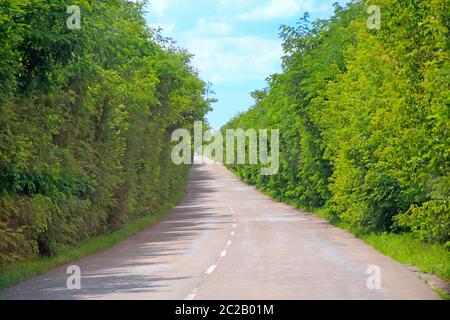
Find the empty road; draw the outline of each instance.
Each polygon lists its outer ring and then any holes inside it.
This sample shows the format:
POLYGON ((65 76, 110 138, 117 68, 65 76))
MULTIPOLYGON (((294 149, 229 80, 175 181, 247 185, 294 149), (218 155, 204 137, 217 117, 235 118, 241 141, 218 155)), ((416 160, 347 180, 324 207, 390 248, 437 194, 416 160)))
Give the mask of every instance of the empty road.
POLYGON ((273 299, 438 299, 437 295, 412 272, 402 265, 383 255, 345 231, 337 228, 320 218, 275 201, 242 182, 222 165, 214 164, 194 165, 191 171, 186 195, 181 203, 157 223, 135 236, 131 237, 104 251, 78 260, 26 281, 0 293, 0 299, 273 299), (67 265, 78 265, 81 271, 81 289, 66 289, 67 265), (372 276, 366 272, 369 267, 380 272, 379 288, 368 278, 372 276))

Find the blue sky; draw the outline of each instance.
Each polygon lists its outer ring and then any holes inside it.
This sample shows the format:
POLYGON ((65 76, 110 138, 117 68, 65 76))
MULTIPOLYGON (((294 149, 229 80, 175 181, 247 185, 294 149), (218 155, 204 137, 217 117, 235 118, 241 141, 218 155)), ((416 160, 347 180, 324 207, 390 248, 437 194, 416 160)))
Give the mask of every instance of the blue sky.
POLYGON ((149 26, 163 28, 162 34, 175 40, 178 45, 185 48, 194 55, 193 64, 199 71, 202 79, 212 83, 212 87, 219 102, 214 104, 214 110, 206 116, 213 129, 218 129, 236 114, 249 108, 253 103, 249 92, 266 87, 266 77, 281 70, 280 66, 282 53, 281 44, 278 34, 280 24, 294 25, 306 10, 310 13, 312 19, 329 17, 333 11, 332 3, 339 2, 343 5, 344 1, 328 0, 149 0, 147 22, 149 26))

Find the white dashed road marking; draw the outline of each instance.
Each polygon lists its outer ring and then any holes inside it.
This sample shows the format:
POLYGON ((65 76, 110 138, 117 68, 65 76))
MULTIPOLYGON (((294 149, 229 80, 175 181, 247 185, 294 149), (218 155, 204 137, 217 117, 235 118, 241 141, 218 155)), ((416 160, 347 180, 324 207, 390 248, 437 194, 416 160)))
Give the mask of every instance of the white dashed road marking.
POLYGON ((212 265, 207 269, 206 274, 210 274, 215 270, 216 266, 217 265, 212 265))
MULTIPOLYGON (((205 274, 208 275, 212 273, 213 273, 216 268, 218 263, 221 259, 227 255, 227 248, 231 245, 232 241, 231 239, 227 241, 227 243, 225 249, 221 251, 220 256, 217 261, 216 264, 211 265, 206 271, 205 274)), ((198 290, 197 286, 190 294, 186 296, 185 300, 193 300, 196 296, 198 290)), ((236 220, 234 217, 234 209, 229 205, 228 204, 231 213, 232 215, 232 219, 233 223, 232 228, 234 229, 237 227, 236 220)), ((235 237, 235 233, 236 232, 232 231, 230 233, 231 237, 235 237)))

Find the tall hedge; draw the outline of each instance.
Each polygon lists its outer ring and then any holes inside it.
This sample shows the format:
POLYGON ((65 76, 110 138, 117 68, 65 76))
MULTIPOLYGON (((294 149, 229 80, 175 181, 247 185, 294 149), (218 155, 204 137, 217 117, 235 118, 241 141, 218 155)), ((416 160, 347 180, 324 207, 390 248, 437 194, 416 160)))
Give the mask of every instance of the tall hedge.
POLYGON ((175 190, 182 187, 187 167, 173 165, 170 159, 170 134, 175 127, 190 128, 194 120, 201 120, 209 109, 208 88, 190 64, 191 55, 177 48, 155 31, 146 28, 142 5, 120 0, 89 1, 43 0, 0 0, 0 264, 10 263, 21 259, 52 254, 87 237, 113 230, 133 219, 156 211, 170 200, 175 190), (81 10, 81 29, 70 29, 65 25, 68 18, 67 6, 77 4, 81 10))
POLYGON ((249 111, 235 117, 225 127, 279 128, 281 135, 281 148, 280 173, 269 177, 260 176, 256 166, 229 166, 247 181, 283 200, 295 201, 300 206, 309 208, 327 206, 337 218, 349 223, 355 231, 362 233, 385 231, 411 231, 424 241, 445 242, 450 240, 450 184, 449 93, 450 63, 448 33, 450 8, 447 0, 385 0, 380 1, 362 1, 342 7, 335 4, 335 14, 329 19, 309 22, 306 15, 295 27, 283 26, 279 32, 284 42, 283 73, 272 76, 265 90, 254 92, 255 104, 249 111), (379 5, 381 12, 381 29, 370 29, 367 25, 369 5, 379 5))

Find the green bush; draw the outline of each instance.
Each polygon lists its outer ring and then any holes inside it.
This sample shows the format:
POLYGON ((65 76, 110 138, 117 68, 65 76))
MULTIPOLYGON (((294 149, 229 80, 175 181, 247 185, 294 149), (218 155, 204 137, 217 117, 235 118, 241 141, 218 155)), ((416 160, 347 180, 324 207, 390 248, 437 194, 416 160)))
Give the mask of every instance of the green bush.
POLYGON ((432 200, 426 202, 419 206, 418 205, 414 205, 405 213, 396 216, 396 221, 399 226, 410 228, 414 235, 423 240, 429 242, 438 242, 445 243, 450 240, 450 201, 446 200, 432 200))
POLYGON ((116 0, 94 1, 81 0, 76 2, 81 10, 81 30, 71 30, 66 27, 67 7, 75 3, 66 0, 5 0, 0 2, 0 265, 35 256, 49 256, 88 237, 115 230, 132 220, 156 212, 172 198, 171 194, 187 170, 186 166, 175 166, 170 159, 170 135, 173 129, 181 127, 191 129, 194 120, 202 120, 210 108, 211 101, 206 98, 209 89, 190 64, 191 57, 189 53, 174 46, 156 31, 146 27, 142 5, 127 1, 116 0))
POLYGON ((257 166, 229 166, 241 177, 274 197, 305 208, 325 206, 358 233, 376 233, 407 228, 423 240, 445 242, 449 233, 448 216, 450 157, 449 151, 450 93, 448 83, 450 76, 450 51, 448 38, 449 2, 444 0, 429 1, 421 0, 407 1, 385 0, 380 2, 360 1, 342 7, 336 4, 334 16, 328 19, 309 22, 307 14, 295 27, 282 26, 280 34, 283 41, 283 73, 270 76, 267 88, 254 92, 255 104, 250 110, 235 117, 223 128, 278 128, 280 132, 280 168, 278 174, 268 177, 260 177, 257 166), (381 29, 368 29, 367 24, 368 15, 366 11, 369 4, 381 6, 381 29))

